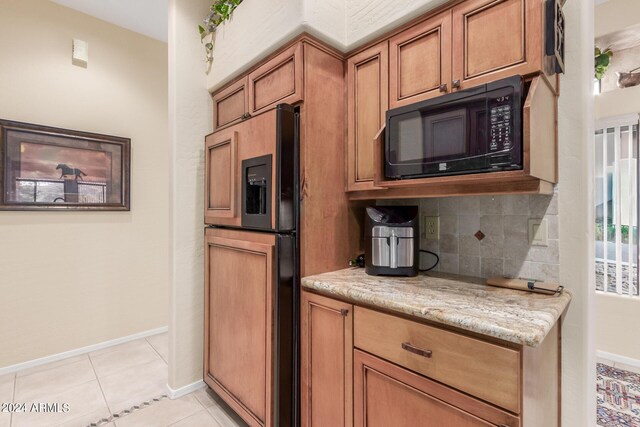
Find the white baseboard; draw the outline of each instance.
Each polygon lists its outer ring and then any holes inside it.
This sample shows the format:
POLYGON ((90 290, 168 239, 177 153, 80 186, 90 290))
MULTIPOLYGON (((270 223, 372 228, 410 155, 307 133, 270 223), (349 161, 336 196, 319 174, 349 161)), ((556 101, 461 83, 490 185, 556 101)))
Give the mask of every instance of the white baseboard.
POLYGON ((169 328, 165 326, 160 328, 150 330, 119 338, 88 346, 68 351, 37 359, 0 368, 0 376, 11 373, 61 360, 72 357, 88 353, 106 348, 131 341, 167 332, 169 328))
POLYGON ((170 399, 177 399, 181 397, 191 393, 195 391, 206 387, 204 380, 200 380, 195 382, 179 388, 175 389, 172 388, 167 384, 168 395, 170 399))
POLYGON ((597 357, 603 359, 635 367, 640 368, 640 360, 632 358, 611 353, 598 350, 596 353, 597 357))

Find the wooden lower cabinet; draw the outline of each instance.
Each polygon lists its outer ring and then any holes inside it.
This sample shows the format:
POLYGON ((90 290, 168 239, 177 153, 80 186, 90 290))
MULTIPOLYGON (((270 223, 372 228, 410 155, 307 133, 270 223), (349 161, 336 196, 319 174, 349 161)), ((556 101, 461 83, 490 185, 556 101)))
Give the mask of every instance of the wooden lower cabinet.
POLYGON ((275 269, 274 261, 275 237, 268 234, 207 228, 205 238, 205 382, 219 395, 252 427, 267 427, 273 425, 273 410, 271 402, 271 384, 273 379, 272 354, 273 326, 274 315, 273 310, 272 291, 275 269))
POLYGON ((389 426, 400 427, 426 426, 445 427, 518 426, 516 418, 499 410, 414 373, 359 350, 354 350, 354 426, 359 427, 385 427, 389 426))
POLYGON ((558 427, 560 412, 560 325, 556 324, 537 348, 524 346, 421 322, 416 319, 384 313, 303 290, 301 302, 301 394, 302 427, 340 426, 369 427, 477 427, 486 426, 509 427, 558 427))
POLYGON ((353 309, 352 305, 303 291, 301 305, 301 325, 302 331, 301 354, 301 423, 302 427, 319 426, 345 427, 352 425, 352 408, 351 399, 352 393, 353 309))

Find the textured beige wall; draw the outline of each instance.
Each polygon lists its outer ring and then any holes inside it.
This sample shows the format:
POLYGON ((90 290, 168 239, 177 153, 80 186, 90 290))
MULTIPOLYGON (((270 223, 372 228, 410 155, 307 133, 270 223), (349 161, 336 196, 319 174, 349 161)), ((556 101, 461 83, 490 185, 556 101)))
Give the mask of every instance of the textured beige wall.
POLYGON ((595 353, 593 334, 594 326, 594 290, 595 285, 594 258, 595 251, 593 195, 594 160, 590 142, 593 138, 593 43, 594 19, 592 3, 586 1, 567 1, 564 6, 566 18, 566 74, 561 75, 558 120, 559 191, 558 210, 560 262, 560 282, 574 295, 562 324, 562 427, 585 427, 596 426, 595 353))
POLYGON ((6 366, 167 325, 168 319, 168 226, 167 45, 44 0, 1 0, 0 5, 0 118, 128 137, 132 139, 131 212, 0 212, 0 367, 6 366), (86 69, 71 65, 71 45, 73 37, 89 42, 89 63, 86 69))
POLYGON ((207 12, 210 6, 210 0, 169 0, 169 63, 170 159, 171 179, 170 202, 170 278, 169 374, 168 383, 173 392, 196 382, 201 382, 203 377, 204 271, 203 255, 204 249, 204 136, 212 131, 212 103, 206 85, 204 50, 194 26, 207 12))

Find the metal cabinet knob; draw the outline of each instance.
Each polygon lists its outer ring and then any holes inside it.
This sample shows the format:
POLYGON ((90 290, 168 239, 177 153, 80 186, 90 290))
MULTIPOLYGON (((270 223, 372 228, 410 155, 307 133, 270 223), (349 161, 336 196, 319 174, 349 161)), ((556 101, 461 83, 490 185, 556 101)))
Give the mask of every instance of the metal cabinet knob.
POLYGON ((461 83, 460 80, 453 80, 452 85, 452 87, 456 89, 459 88, 460 88, 461 83))
POLYGON ((447 84, 441 84, 439 87, 439 91, 442 92, 446 92, 447 90, 447 84))

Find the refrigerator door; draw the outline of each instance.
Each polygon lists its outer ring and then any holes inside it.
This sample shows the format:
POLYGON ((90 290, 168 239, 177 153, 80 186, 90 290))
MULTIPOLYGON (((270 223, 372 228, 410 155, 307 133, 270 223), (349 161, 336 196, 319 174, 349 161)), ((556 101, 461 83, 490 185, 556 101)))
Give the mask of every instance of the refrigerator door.
POLYGON ((295 235, 266 233, 216 228, 208 228, 205 232, 205 382, 218 394, 249 424, 293 426, 297 411, 297 325, 298 289, 295 235))
POLYGON ((296 226, 295 218, 298 201, 298 139, 297 124, 298 118, 294 108, 286 104, 281 104, 275 108, 243 122, 207 136, 205 154, 205 224, 281 232, 294 231, 296 226))

